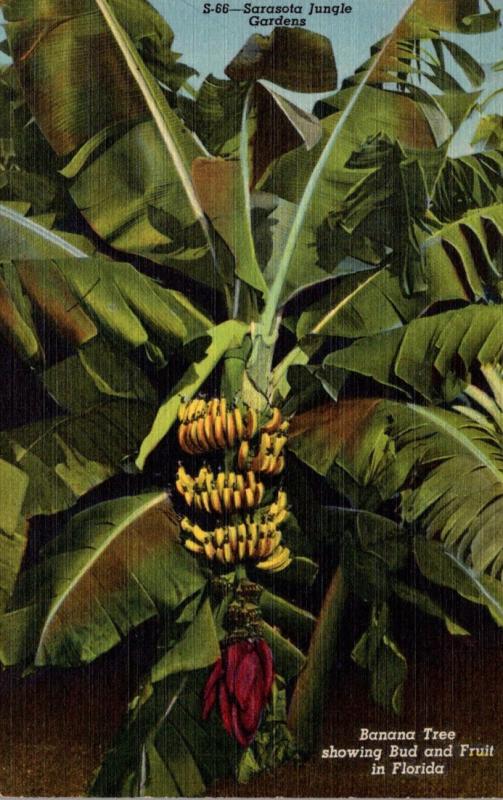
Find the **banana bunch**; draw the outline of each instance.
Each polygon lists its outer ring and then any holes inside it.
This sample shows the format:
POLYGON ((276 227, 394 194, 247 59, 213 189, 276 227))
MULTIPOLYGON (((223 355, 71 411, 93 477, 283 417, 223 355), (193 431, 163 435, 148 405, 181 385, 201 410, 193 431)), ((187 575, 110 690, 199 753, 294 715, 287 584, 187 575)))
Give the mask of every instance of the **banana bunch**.
POLYGON ((189 454, 200 454, 214 450, 231 448, 239 441, 243 439, 250 439, 256 434, 258 425, 257 413, 251 409, 242 410, 238 407, 228 408, 226 398, 214 398, 208 401, 201 399, 195 399, 188 403, 181 402, 178 412, 178 418, 180 423, 178 431, 178 441, 182 450, 189 454))
MULTIPOLYGON (((178 410, 178 440, 180 448, 185 452, 192 455, 200 454, 219 449, 231 449, 239 443, 248 442, 256 435, 259 429, 259 419, 255 409, 236 406, 229 407, 225 398, 221 397, 207 401, 201 398, 194 399, 187 403, 182 400, 178 410)), ((273 407, 270 418, 261 427, 262 432, 270 435, 279 430, 282 424, 281 410, 273 407)))
POLYGON ((232 513, 251 509, 260 505, 264 497, 265 489, 263 482, 257 480, 254 472, 250 470, 244 475, 240 473, 220 471, 215 475, 211 469, 204 465, 200 470, 196 479, 187 473, 183 465, 179 465, 176 483, 177 490, 184 498, 189 507, 193 505, 196 509, 221 515, 225 513, 232 513))
POLYGON ((280 425, 278 432, 271 434, 263 430, 261 434, 259 447, 258 451, 252 460, 250 466, 256 472, 272 476, 277 476, 284 470, 285 464, 285 457, 283 454, 284 447, 287 442, 288 421, 280 425))
POLYGON ((186 518, 181 521, 181 529, 193 537, 185 540, 185 547, 190 551, 197 554, 203 554, 210 560, 216 560, 223 564, 233 564, 248 558, 256 560, 258 569, 275 572, 286 568, 291 563, 290 550, 281 545, 282 534, 278 527, 288 514, 286 493, 280 491, 276 501, 257 517, 246 516, 235 524, 221 526, 212 531, 206 531, 186 518))

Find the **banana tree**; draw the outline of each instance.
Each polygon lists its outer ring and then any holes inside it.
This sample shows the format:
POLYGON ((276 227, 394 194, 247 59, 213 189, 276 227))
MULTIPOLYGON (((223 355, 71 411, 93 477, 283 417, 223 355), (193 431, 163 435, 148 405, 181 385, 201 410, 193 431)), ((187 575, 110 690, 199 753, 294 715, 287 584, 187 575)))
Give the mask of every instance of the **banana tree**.
POLYGON ((499 27, 499 13, 475 0, 413 1, 363 65, 337 89, 336 61, 328 38, 300 29, 276 28, 269 37, 252 37, 226 68, 226 80, 208 76, 195 92, 189 82, 195 71, 179 62, 170 26, 145 0, 9 0, 3 4, 11 63, 3 72, 4 183, 0 188, 0 325, 20 369, 35 375, 45 402, 42 413, 0 433, 0 482, 10 501, 2 507, 0 661, 6 666, 77 666, 98 658, 144 623, 154 624, 158 643, 123 728, 90 787, 95 796, 195 795, 229 772, 242 780, 317 746, 335 659, 349 591, 369 609, 369 629, 354 640, 353 659, 369 672, 372 699, 398 712, 408 665, 393 632, 394 608, 404 602, 442 620, 453 635, 469 633, 439 600, 435 585, 487 606, 498 625, 502 620, 501 545, 496 513, 502 488, 500 379, 503 200, 501 154, 490 135, 482 152, 453 159, 448 148, 462 124, 485 103, 485 71, 451 34, 482 35, 499 27), (281 90, 331 93, 306 113, 281 94, 281 90), (478 481, 475 493, 460 499, 450 485, 460 473, 478 481), (42 519, 51 532, 42 548, 30 542, 42 519))

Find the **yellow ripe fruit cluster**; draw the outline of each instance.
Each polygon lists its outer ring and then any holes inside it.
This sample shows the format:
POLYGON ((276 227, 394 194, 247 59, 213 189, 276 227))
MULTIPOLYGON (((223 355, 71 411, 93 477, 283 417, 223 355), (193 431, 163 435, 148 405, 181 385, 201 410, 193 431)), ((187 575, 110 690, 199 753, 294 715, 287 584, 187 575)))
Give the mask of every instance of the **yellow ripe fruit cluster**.
POLYGON ((229 409, 225 398, 214 398, 208 402, 203 399, 193 400, 187 404, 181 403, 178 414, 179 423, 178 436, 179 445, 184 452, 191 454, 200 454, 214 450, 232 448, 241 440, 250 439, 257 433, 257 413, 251 409, 244 411, 237 407, 229 409))
POLYGON ((188 518, 184 518, 181 523, 182 529, 194 538, 186 538, 185 547, 193 553, 204 554, 208 559, 218 561, 223 564, 233 564, 248 558, 256 560, 258 569, 275 572, 286 568, 291 563, 290 550, 281 545, 281 532, 278 527, 288 515, 286 492, 279 491, 276 502, 269 506, 265 513, 256 518, 246 515, 243 520, 235 524, 218 527, 213 531, 205 531, 198 525, 191 522, 188 518))
POLYGON ((184 498, 190 508, 193 504, 196 509, 221 515, 228 513, 233 513, 254 508, 260 505, 264 497, 265 489, 263 482, 257 481, 254 471, 248 471, 246 475, 240 473, 220 471, 215 475, 211 469, 205 466, 200 469, 198 476, 194 478, 187 473, 184 467, 180 465, 177 474, 176 486, 177 490, 184 498))
MULTIPOLYGON (((247 464, 250 451, 249 442, 259 432, 259 422, 257 412, 250 408, 229 407, 225 398, 214 398, 208 401, 198 398, 187 403, 181 402, 178 412, 179 425, 178 432, 179 447, 185 452, 192 455, 201 454, 220 449, 230 449, 239 445, 238 460, 239 469, 244 469, 247 464)), ((262 437, 266 437, 265 443, 261 443, 261 448, 265 451, 269 447, 275 459, 279 457, 286 438, 288 423, 282 421, 281 411, 277 408, 272 408, 270 419, 260 427, 262 437)), ((272 469, 269 474, 279 474, 272 469)))

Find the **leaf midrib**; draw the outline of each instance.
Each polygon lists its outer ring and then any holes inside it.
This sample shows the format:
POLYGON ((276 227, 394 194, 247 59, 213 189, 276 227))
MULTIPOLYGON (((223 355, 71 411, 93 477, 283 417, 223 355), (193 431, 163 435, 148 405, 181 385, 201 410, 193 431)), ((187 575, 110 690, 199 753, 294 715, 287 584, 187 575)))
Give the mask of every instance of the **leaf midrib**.
POLYGON ((143 516, 153 509, 157 505, 165 501, 169 497, 164 491, 155 495, 150 502, 135 509, 126 516, 113 530, 105 539, 101 546, 96 549, 94 554, 78 572, 65 590, 59 597, 56 602, 50 609, 39 637, 39 641, 35 657, 36 664, 45 638, 47 636, 51 625, 58 612, 68 597, 78 586, 85 574, 89 572, 105 551, 113 542, 118 537, 133 523, 139 518, 143 516))

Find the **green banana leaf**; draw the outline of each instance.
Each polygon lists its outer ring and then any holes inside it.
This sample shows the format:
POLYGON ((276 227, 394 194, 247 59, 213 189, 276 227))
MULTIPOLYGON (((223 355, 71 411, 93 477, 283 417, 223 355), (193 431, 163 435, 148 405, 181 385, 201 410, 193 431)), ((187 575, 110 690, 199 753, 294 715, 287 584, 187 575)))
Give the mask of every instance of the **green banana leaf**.
MULTIPOLYGON (((52 0, 43 7, 35 0, 10 0, 4 7, 8 41, 21 86, 37 123, 56 152, 61 155, 70 154, 104 128, 118 121, 138 119, 146 114, 145 99, 116 45, 111 31, 94 0, 52 0)), ((113 0, 112 5, 120 24, 144 57, 148 68, 161 71, 160 78, 175 92, 191 73, 177 65, 178 55, 172 51, 173 32, 161 15, 145 0, 140 0, 133 8, 123 0, 113 0)))
MULTIPOLYGON (((13 1, 7 8, 8 37, 19 79, 35 118, 57 154, 68 154, 83 146, 88 159, 98 145, 103 145, 104 133, 112 127, 114 137, 120 136, 120 123, 126 121, 129 129, 98 158, 101 179, 93 185, 113 188, 104 205, 102 195, 86 197, 86 182, 73 190, 73 197, 89 223, 101 237, 120 249, 147 255, 165 243, 182 260, 192 253, 193 244, 170 245, 189 231, 189 237, 199 239, 199 255, 208 255, 211 250, 209 230, 190 178, 191 162, 200 150, 174 110, 142 55, 146 55, 157 75, 160 65, 173 65, 177 58, 170 50, 174 35, 159 14, 144 0, 132 12, 123 0, 69 3, 53 0, 49 13, 13 1), (173 236, 162 237, 148 222, 149 204, 172 214, 173 236), (106 87, 110 94, 103 97, 94 90, 97 85, 106 87), (54 102, 45 103, 49 84, 54 102), (151 147, 159 157, 152 161, 148 152, 151 147), (150 115, 151 120, 150 124, 139 121, 150 115), (60 66, 64 63, 72 64, 71 70, 60 66), (111 153, 113 162, 104 163, 111 153), (103 179, 108 168, 110 178, 103 179)), ((80 167, 84 159, 81 152, 76 155, 80 167)), ((75 170, 75 158, 67 170, 75 170)))
POLYGON ((51 665, 72 666, 91 661, 121 641, 131 629, 162 611, 176 613, 187 600, 203 588, 205 579, 178 540, 179 523, 165 492, 157 492, 109 501, 90 508, 76 515, 65 530, 45 547, 38 564, 21 575, 8 610, 0 620, 0 660, 7 665, 30 660, 37 666, 51 665))
POLYGON ((128 264, 92 258, 86 259, 85 265, 74 259, 60 259, 53 260, 13 262, 0 266, 0 330, 23 359, 32 361, 43 360, 44 352, 32 315, 32 304, 65 339, 75 346, 82 346, 102 334, 123 350, 144 347, 153 355, 165 357, 182 343, 202 334, 211 324, 210 320, 202 313, 180 292, 166 289, 128 264))
MULTIPOLYGON (((95 402, 73 414, 49 418, 15 429, 0 431, 0 457, 23 470, 30 479, 23 506, 23 513, 29 517, 41 514, 52 514, 71 507, 78 498, 119 472, 126 458, 134 455, 142 440, 148 432, 156 407, 141 401, 110 398, 103 394, 96 388, 95 402)), ((79 384, 72 387, 73 397, 78 398, 79 388, 79 384)))
POLYGON ((445 269, 443 262, 449 259, 462 271, 464 277, 476 299, 484 296, 484 285, 495 285, 503 275, 503 257, 500 244, 503 233, 503 203, 497 203, 487 207, 471 210, 451 224, 445 225, 433 236, 422 242, 422 256, 427 269, 445 269))
POLYGON ((27 476, 18 468, 0 458, 0 485, 2 489, 2 505, 0 513, 0 615, 4 611, 12 592, 19 570, 26 546, 27 536, 26 526, 21 515, 28 482, 27 476))
POLYGON ((250 81, 267 80, 289 90, 300 92, 326 92, 334 89, 337 82, 337 71, 332 46, 329 38, 314 32, 296 28, 277 27, 269 36, 254 35, 250 37, 233 60, 228 64, 225 70, 226 75, 235 81, 250 81))
POLYGON ((358 340, 350 346, 329 355, 325 360, 326 366, 335 367, 371 377, 383 384, 401 389, 410 395, 417 392, 430 401, 453 400, 470 381, 474 370, 482 364, 496 361, 502 355, 503 315, 499 306, 472 305, 461 309, 414 320, 401 328, 358 340))
POLYGON ((201 795, 216 780, 233 773, 236 769, 242 752, 234 740, 228 736, 215 713, 206 723, 201 720, 203 687, 208 674, 206 669, 171 676, 153 686, 148 685, 133 703, 126 725, 119 734, 94 780, 90 789, 91 796, 104 797, 156 796, 173 797, 189 797, 201 795))
POLYGON ((329 477, 332 465, 341 467, 362 485, 375 487, 384 502, 400 492, 402 517, 428 537, 441 542, 444 552, 463 572, 471 585, 471 593, 487 605, 502 624, 501 590, 503 559, 503 542, 499 522, 503 500, 503 452, 501 436, 460 413, 379 399, 352 399, 306 413, 293 421, 290 446, 298 457, 316 471, 329 477))
POLYGON ((84 259, 93 254, 95 250, 94 246, 82 236, 62 231, 52 230, 52 218, 25 216, 30 205, 2 202, 0 206, 0 261, 7 261, 17 259, 45 259, 70 257, 80 259, 84 259))
POLYGON ((368 629, 353 648, 352 657, 356 664, 369 672, 370 678, 370 693, 373 700, 380 705, 390 709, 398 714, 402 708, 403 691, 407 673, 407 660, 392 637, 390 630, 390 613, 388 604, 385 602, 379 605, 373 605, 370 624, 368 629))
POLYGON ((443 168, 438 177, 432 202, 432 210, 438 218, 445 222, 452 222, 472 209, 482 208, 503 202, 503 154, 497 150, 488 150, 483 152, 454 158, 447 158, 443 168))
MULTIPOLYGON (((344 177, 339 174, 351 154, 367 137, 381 132, 400 141, 405 148, 440 152, 435 169, 427 182, 431 187, 447 153, 446 148, 454 132, 475 102, 477 95, 467 96, 463 91, 447 93, 443 101, 429 94, 412 82, 409 73, 414 71, 415 49, 410 40, 431 39, 435 25, 430 21, 439 16, 432 10, 430 20, 423 0, 417 0, 406 7, 391 35, 376 47, 374 56, 355 76, 354 85, 344 89, 337 95, 339 103, 338 117, 328 138, 307 169, 309 177, 281 260, 261 320, 265 330, 271 333, 278 306, 302 287, 322 278, 323 271, 317 265, 317 232, 335 206, 337 199, 334 187, 344 187, 344 177), (393 83, 401 90, 396 92, 375 87, 384 83, 393 83), (391 122, 392 130, 385 128, 391 122)), ((266 189, 293 202, 299 199, 280 192, 273 175, 266 189)), ((461 12, 461 2, 455 2, 455 18, 463 29, 470 29, 461 12)), ((293 153, 285 159, 295 160, 295 182, 292 176, 289 183, 299 187, 299 164, 293 153)), ((446 19, 442 25, 451 25, 452 19, 446 19)), ((474 14, 479 10, 478 3, 474 3, 474 14)))

